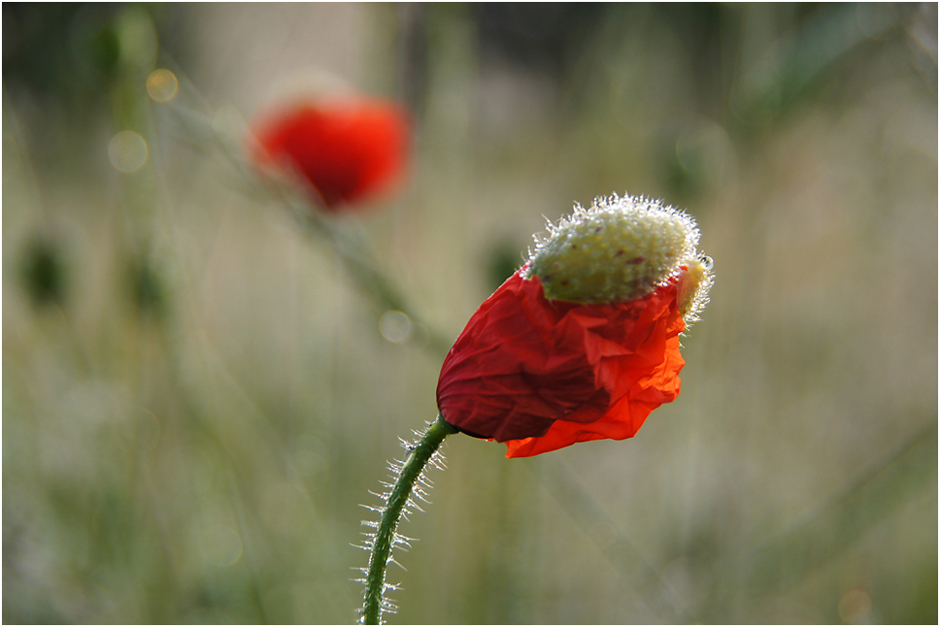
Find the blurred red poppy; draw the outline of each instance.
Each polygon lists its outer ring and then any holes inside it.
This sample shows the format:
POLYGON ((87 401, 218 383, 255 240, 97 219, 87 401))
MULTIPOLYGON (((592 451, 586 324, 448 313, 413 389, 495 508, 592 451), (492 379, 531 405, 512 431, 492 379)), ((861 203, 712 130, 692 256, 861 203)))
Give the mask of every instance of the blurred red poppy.
POLYGON ((524 278, 520 269, 477 309, 444 361, 437 390, 438 408, 446 421, 469 435, 508 443, 507 457, 531 456, 587 440, 632 438, 651 411, 662 404, 674 400, 680 392, 679 372, 685 363, 679 351, 679 335, 685 327, 678 303, 678 279, 674 277, 640 299, 606 304, 584 304, 546 299, 539 277, 524 278))
POLYGON ((333 210, 356 204, 388 190, 400 180, 406 167, 410 128, 410 117, 394 103, 358 98, 319 103, 305 103, 267 117, 265 121, 257 126, 255 134, 262 150, 261 159, 295 171, 311 184, 321 205, 328 209, 333 210))

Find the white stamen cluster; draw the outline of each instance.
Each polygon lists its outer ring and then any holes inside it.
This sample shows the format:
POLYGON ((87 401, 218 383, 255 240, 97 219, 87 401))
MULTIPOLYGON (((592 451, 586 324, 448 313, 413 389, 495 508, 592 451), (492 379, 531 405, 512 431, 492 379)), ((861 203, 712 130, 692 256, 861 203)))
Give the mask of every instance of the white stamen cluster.
POLYGON ((711 262, 697 251, 699 232, 694 220, 684 212, 651 199, 627 196, 621 198, 615 194, 608 198, 598 198, 588 210, 576 204, 573 213, 555 224, 549 223, 547 238, 536 238, 536 247, 530 254, 525 277, 537 276, 544 288, 546 298, 588 304, 608 303, 635 300, 648 294, 674 276, 680 278, 680 308, 687 321, 692 321, 707 301, 707 292, 713 281, 710 272, 711 262))

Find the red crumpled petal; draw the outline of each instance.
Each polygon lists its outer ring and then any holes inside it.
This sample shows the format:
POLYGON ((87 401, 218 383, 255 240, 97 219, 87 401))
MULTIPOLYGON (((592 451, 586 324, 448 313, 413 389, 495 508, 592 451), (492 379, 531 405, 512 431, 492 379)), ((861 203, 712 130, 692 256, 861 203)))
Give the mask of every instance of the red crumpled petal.
POLYGON ((410 127, 409 116, 393 103, 363 99, 348 99, 328 103, 304 104, 268 117, 256 130, 256 138, 263 151, 262 158, 296 171, 309 182, 326 208, 331 209, 354 204, 388 189, 401 178, 406 166, 410 127))
POLYGON ((680 386, 678 374, 684 364, 679 349, 678 335, 685 327, 678 310, 675 281, 636 301, 598 305, 586 305, 545 299, 539 278, 524 279, 518 271, 481 305, 451 349, 443 365, 437 391, 438 406, 446 421, 468 434, 508 443, 508 457, 530 456, 592 439, 623 439, 633 436, 653 409, 678 397, 680 386))

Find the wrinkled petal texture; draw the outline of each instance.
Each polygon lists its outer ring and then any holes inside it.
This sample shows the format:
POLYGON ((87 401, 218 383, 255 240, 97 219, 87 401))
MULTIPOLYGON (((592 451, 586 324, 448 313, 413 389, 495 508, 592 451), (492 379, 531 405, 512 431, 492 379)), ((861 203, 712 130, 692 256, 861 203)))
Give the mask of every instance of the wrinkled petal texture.
POLYGON ((256 137, 267 158, 277 164, 297 172, 311 184, 325 208, 332 209, 357 203, 366 198, 387 190, 400 179, 406 166, 410 125, 409 117, 395 104, 368 100, 347 100, 323 104, 304 104, 271 117, 256 130, 256 137))
POLYGON ((438 406, 445 420, 467 434, 508 443, 507 457, 531 456, 580 442, 599 439, 625 439, 633 436, 653 409, 676 398, 680 390, 679 372, 685 363, 679 352, 679 335, 685 327, 678 309, 676 281, 660 287, 643 299, 594 306, 546 299, 539 278, 523 279, 519 271, 507 280, 475 313, 445 359, 437 390, 438 406))

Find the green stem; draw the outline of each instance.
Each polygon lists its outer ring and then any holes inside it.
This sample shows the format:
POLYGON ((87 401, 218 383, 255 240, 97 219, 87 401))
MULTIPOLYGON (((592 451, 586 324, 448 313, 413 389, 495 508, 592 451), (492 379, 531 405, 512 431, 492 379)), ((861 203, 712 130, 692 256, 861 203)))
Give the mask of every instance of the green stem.
POLYGON ((310 233, 323 236, 330 240, 333 249, 363 293, 374 300, 381 310, 398 310, 405 314, 414 325, 424 330, 427 344, 436 351, 444 354, 448 352, 453 342, 452 338, 438 332, 422 318, 418 312, 410 306, 406 297, 382 271, 378 262, 373 256, 365 243, 343 232, 332 223, 324 219, 313 209, 303 206, 298 206, 298 201, 291 199, 282 193, 281 200, 287 204, 310 233))
MULTIPOLYGON (((258 177, 258 168, 244 158, 241 138, 233 138, 220 131, 212 120, 212 111, 206 106, 203 113, 187 108, 174 100, 170 105, 187 134, 196 139, 196 147, 214 146, 217 153, 227 160, 234 174, 232 182, 238 184, 244 192, 262 198, 272 198, 289 208, 309 234, 326 238, 358 286, 366 296, 372 298, 382 310, 398 310, 405 314, 415 326, 423 329, 428 347, 445 355, 452 345, 452 338, 437 331, 421 317, 418 311, 411 306, 405 295, 382 269, 382 264, 373 255, 367 242, 337 227, 336 221, 324 218, 322 210, 313 206, 307 196, 298 192, 298 184, 286 175, 270 173, 265 177, 258 177)), ((190 86, 186 91, 195 93, 190 86)))
POLYGON ((388 497, 374 538, 371 544, 372 551, 366 581, 366 587, 361 621, 365 624, 380 624, 383 611, 386 569, 391 557, 391 551, 395 540, 396 530, 403 512, 410 500, 412 491, 426 466, 447 436, 458 431, 448 423, 439 414, 437 419, 431 424, 405 460, 397 480, 388 497))

